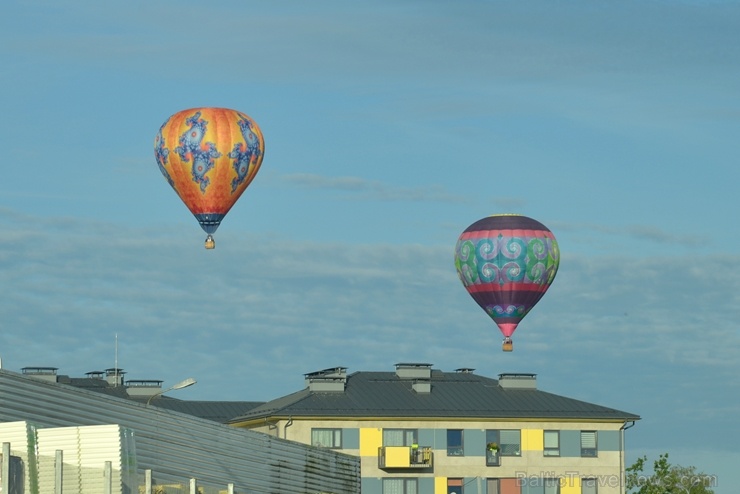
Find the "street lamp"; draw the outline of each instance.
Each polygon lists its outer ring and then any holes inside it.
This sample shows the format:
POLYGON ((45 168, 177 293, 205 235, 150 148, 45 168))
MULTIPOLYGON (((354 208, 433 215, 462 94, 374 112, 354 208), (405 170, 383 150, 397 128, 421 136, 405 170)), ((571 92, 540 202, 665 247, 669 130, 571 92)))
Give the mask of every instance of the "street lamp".
POLYGON ((189 378, 177 383, 171 387, 163 391, 161 391, 151 396, 147 401, 146 405, 149 406, 150 403, 154 398, 172 390, 176 390, 180 389, 196 384, 197 381, 193 378, 189 378))

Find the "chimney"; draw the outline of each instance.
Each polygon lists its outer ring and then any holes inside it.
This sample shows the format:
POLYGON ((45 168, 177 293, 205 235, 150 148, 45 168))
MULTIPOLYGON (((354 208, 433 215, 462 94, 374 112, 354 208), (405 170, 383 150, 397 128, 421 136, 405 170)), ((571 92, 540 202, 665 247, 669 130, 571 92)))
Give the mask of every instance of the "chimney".
POLYGON ((304 374, 306 384, 311 392, 344 392, 346 383, 346 367, 334 367, 306 374, 304 374))
POLYGON ((536 381, 536 374, 522 373, 501 373, 499 377, 498 383, 501 388, 505 389, 528 390, 537 390, 536 381))
POLYGON ((422 379, 431 380, 431 370, 432 364, 426 363, 396 363, 396 374, 399 379, 422 379))
POLYGON ((52 367, 25 367, 21 369, 23 375, 50 382, 57 382, 57 372, 58 368, 52 367))
POLYGON ((111 387, 115 387, 122 386, 124 381, 123 382, 123 377, 126 373, 120 368, 110 368, 105 370, 106 375, 106 379, 108 383, 111 387))
POLYGON ((431 392, 431 370, 432 364, 424 363, 396 363, 396 375, 400 380, 412 380, 412 388, 416 393, 427 394, 431 392))

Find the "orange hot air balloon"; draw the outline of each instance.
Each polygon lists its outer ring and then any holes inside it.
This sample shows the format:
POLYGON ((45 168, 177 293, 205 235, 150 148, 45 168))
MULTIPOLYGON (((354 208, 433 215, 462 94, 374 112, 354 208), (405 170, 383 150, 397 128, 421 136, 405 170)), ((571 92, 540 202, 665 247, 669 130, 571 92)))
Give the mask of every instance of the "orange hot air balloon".
POLYGON ((184 203, 196 218, 207 235, 205 246, 209 250, 215 247, 213 235, 228 212, 253 180, 261 165, 264 154, 264 139, 261 131, 253 119, 241 112, 229 109, 204 107, 184 110, 173 115, 161 126, 154 143, 155 157, 161 172, 184 203))

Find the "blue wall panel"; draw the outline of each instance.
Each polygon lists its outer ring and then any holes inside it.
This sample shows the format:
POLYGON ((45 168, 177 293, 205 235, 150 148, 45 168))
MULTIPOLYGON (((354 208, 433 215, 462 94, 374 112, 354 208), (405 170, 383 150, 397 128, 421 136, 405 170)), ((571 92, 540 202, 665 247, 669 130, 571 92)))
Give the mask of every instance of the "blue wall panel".
MULTIPOLYGON (((434 477, 422 477, 418 479, 418 490, 419 494, 434 494, 435 490, 434 481, 434 477)), ((364 494, 364 490, 363 493, 364 494)))
POLYGON ((364 476, 361 480, 361 492, 364 494, 382 494, 382 480, 378 478, 364 478, 364 476))
POLYGON ((486 435, 484 430, 476 429, 464 429, 464 456, 485 456, 485 443, 486 435))
POLYGON ((435 433, 434 429, 418 429, 418 436, 419 446, 422 447, 428 446, 429 447, 436 448, 435 441, 435 433))
POLYGON ((342 428, 342 447, 345 449, 359 449, 359 428, 342 428))
POLYGON ((447 429, 435 429, 434 432, 435 441, 434 439, 435 449, 446 450, 447 448, 447 429))
POLYGON ((576 430, 560 430, 560 457, 581 457, 580 438, 580 431, 576 430))
POLYGON ((620 451, 620 431, 598 431, 597 436, 597 447, 599 451, 620 451))

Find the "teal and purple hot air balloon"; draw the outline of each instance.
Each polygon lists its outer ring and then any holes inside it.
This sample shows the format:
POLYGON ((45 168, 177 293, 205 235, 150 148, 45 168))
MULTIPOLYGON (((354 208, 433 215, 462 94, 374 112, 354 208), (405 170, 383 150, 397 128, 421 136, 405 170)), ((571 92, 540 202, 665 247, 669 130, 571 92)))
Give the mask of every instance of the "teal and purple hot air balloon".
POLYGON ((455 265, 460 279, 468 292, 476 302, 493 320, 504 335, 503 351, 513 351, 512 335, 521 321, 537 303, 549 288, 558 270, 560 255, 557 242, 552 232, 538 221, 521 215, 494 215, 479 220, 468 227, 459 237, 455 251, 455 265))

